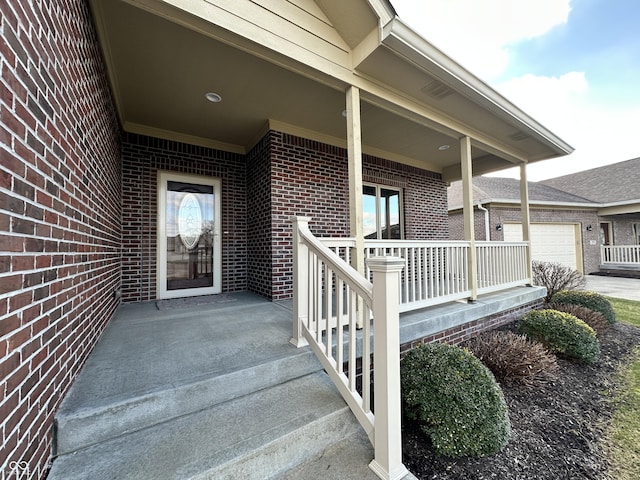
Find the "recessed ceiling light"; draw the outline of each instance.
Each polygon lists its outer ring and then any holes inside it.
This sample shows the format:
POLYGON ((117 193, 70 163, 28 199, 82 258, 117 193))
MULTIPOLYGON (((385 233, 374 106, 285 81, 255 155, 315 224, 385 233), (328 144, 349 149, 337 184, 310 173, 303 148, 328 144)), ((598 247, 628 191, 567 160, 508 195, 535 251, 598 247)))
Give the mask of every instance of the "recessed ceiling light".
POLYGON ((451 147, 449 146, 451 145, 445 144, 440 146, 439 145, 438 150, 443 151, 447 150, 451 147))
POLYGON ((221 95, 218 94, 213 92, 210 92, 205 94, 205 98, 209 101, 214 103, 218 103, 221 102, 222 98, 221 95))

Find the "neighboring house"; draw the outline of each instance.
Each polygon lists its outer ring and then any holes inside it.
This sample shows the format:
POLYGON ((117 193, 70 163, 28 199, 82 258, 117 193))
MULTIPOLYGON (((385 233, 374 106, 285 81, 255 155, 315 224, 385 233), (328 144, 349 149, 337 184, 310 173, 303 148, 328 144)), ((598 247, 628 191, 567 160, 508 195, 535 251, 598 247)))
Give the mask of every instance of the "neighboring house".
MULTIPOLYGON (((311 216, 311 231, 318 237, 353 237, 354 263, 362 273, 364 237, 441 241, 449 238, 446 185, 450 182, 501 169, 565 155, 573 149, 407 27, 386 0, 207 1, 153 0, 138 2, 111 0, 63 0, 56 2, 1 2, 0 110, 0 283, 1 459, 6 462, 29 462, 31 471, 42 471, 51 454, 53 417, 61 401, 120 303, 247 290, 277 301, 293 297, 292 215, 311 216)), ((472 275, 460 274, 465 287, 454 296, 428 300, 432 303, 483 294, 472 275)), ((522 276, 489 286, 492 290, 527 283, 526 262, 519 260, 522 276)), ((597 241, 598 216, 590 220, 597 241)))
MULTIPOLYGON (((576 269, 586 274, 609 270, 637 270, 640 265, 640 158, 630 160, 538 182, 528 182, 530 212, 532 252, 533 260, 556 261, 576 269)), ((517 241, 522 239, 520 200, 520 181, 509 178, 477 177, 472 180, 475 209, 476 240, 494 240, 517 241)), ((450 239, 462 239, 462 182, 453 182, 448 191, 450 239)))

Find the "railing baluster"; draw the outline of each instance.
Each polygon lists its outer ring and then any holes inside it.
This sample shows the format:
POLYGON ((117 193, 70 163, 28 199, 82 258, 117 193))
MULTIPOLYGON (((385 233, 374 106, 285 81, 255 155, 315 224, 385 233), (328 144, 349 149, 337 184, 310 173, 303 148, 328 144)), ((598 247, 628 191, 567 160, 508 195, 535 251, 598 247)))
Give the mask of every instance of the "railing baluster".
POLYGON ((343 307, 344 284, 343 280, 338 277, 337 279, 336 296, 336 367, 339 373, 343 373, 344 355, 344 348, 343 344, 344 340, 344 316, 343 307))
POLYGON ((349 356, 348 369, 349 389, 352 393, 356 391, 356 359, 357 325, 356 298, 352 291, 348 291, 349 313, 349 356))
POLYGON ((333 277, 333 273, 327 264, 325 267, 325 294, 326 298, 325 305, 325 311, 326 325, 325 329, 326 345, 325 351, 328 358, 332 358, 332 321, 333 315, 332 316, 333 277))
POLYGON ((362 367, 362 388, 363 410, 368 414, 371 410, 371 335, 371 323, 369 310, 365 305, 363 315, 362 342, 362 357, 361 361, 362 367))
POLYGON ((319 294, 316 298, 316 308, 317 306, 316 315, 316 338, 318 343, 321 344, 322 342, 322 295, 323 291, 322 278, 323 277, 322 272, 323 271, 321 258, 317 257, 316 268, 316 289, 319 294))

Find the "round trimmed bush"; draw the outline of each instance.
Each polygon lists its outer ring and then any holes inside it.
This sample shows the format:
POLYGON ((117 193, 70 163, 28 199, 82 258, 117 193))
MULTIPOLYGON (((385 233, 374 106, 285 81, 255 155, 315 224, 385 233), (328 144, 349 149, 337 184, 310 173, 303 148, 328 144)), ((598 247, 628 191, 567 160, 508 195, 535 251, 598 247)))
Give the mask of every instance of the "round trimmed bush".
POLYGON ((552 351, 587 363, 592 363, 596 361, 600 353, 599 346, 594 330, 583 321, 571 314, 550 309, 544 310, 534 310, 527 313, 522 319, 519 326, 520 330, 528 337, 543 344, 552 351))
POLYGON ((608 331, 611 327, 611 325, 602 314, 585 307, 579 305, 565 304, 551 304, 548 308, 571 314, 582 320, 595 330, 596 336, 600 336, 608 331))
POLYGON ((565 304, 569 304, 581 306, 597 312, 601 313, 610 324, 616 323, 616 319, 615 312, 609 300, 608 300, 603 296, 595 292, 589 291, 567 290, 563 290, 553 295, 550 303, 565 304))
POLYGON ((466 347, 485 365, 489 368, 499 382, 505 385, 518 386, 534 389, 543 388, 557 379, 558 367, 556 356, 540 343, 529 339, 524 335, 518 334, 508 331, 491 331, 482 334, 468 341, 466 347))
POLYGON ((471 353, 459 347, 436 343, 421 346, 407 353, 401 363, 401 381, 405 417, 417 421, 422 429, 431 439, 433 447, 438 454, 453 457, 471 456, 479 457, 497 453, 507 444, 510 433, 510 425, 507 408, 502 391, 491 372, 471 353))

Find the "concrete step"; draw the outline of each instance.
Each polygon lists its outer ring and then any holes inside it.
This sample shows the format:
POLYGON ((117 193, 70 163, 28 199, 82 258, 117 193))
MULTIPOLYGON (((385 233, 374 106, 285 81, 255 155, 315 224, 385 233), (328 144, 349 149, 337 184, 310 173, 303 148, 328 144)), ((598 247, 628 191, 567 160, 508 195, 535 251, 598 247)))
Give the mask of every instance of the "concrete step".
POLYGON ((58 457, 53 464, 48 480, 111 479, 258 479, 281 478, 288 472, 307 461, 319 458, 335 444, 360 432, 361 428, 324 372, 317 372, 287 382, 146 428, 58 457))
POLYGON ((290 354, 241 369, 223 373, 217 372, 215 376, 204 376, 179 383, 171 383, 151 390, 101 399, 92 398, 78 405, 78 395, 68 395, 75 400, 63 403, 56 416, 55 425, 54 455, 62 455, 179 417, 271 387, 321 370, 321 365, 309 349, 299 349, 290 354))

